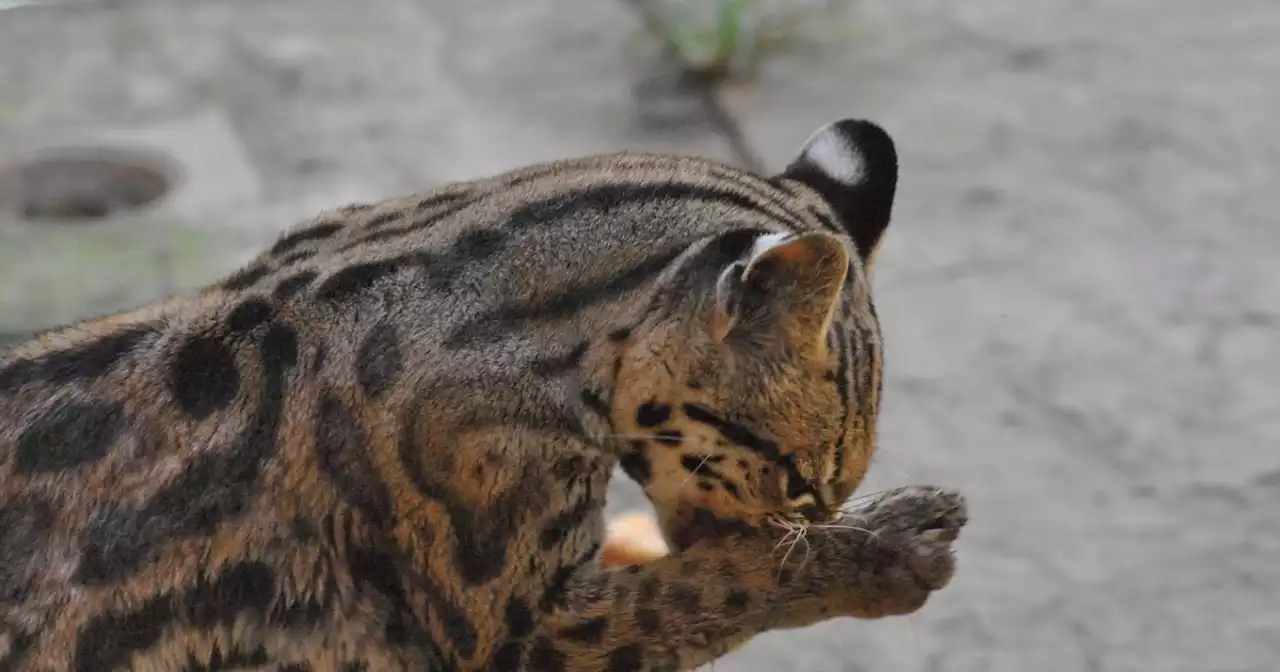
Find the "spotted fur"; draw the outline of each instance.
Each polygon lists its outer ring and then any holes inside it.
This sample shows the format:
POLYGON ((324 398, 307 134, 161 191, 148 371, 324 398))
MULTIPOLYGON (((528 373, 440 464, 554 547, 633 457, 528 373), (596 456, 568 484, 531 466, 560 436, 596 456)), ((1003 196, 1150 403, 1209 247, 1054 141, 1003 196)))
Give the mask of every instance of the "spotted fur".
POLYGON ((243 269, 196 294, 50 331, 12 350, 0 366, 0 670, 118 670, 685 670, 715 659, 761 632, 842 616, 877 617, 914 611, 952 575, 950 544, 965 518, 956 494, 922 487, 886 493, 843 519, 837 509, 859 485, 874 449, 881 382, 881 339, 867 278, 893 202, 897 165, 890 137, 869 122, 847 120, 821 129, 787 170, 768 179, 693 157, 623 153, 546 164, 386 202, 337 208, 287 233, 243 269), (604 497, 615 466, 645 487, 673 552, 636 563, 602 563, 604 497), (788 538, 771 520, 815 525, 790 564, 775 552, 788 538))

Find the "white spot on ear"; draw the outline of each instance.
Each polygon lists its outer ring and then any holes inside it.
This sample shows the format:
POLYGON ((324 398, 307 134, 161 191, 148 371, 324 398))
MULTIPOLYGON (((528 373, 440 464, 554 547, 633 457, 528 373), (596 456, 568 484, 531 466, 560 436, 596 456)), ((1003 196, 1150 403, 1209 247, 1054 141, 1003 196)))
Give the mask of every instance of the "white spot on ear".
POLYGON ((750 259, 754 259, 790 238, 792 234, 782 233, 772 233, 759 236, 754 242, 751 249, 750 259))
POLYGON ((862 156, 835 127, 828 127, 818 131, 806 144, 802 157, 816 166, 833 179, 846 185, 852 186, 861 183, 865 176, 865 166, 862 156))

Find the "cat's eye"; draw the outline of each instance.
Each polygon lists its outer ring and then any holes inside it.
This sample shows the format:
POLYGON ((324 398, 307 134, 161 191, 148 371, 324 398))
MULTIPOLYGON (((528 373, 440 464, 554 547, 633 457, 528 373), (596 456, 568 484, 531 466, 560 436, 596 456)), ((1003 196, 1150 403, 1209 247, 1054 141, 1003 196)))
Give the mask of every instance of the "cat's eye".
POLYGON ((806 492, 797 497, 791 498, 788 502, 788 506, 794 510, 800 510, 809 507, 816 506, 817 502, 816 498, 811 492, 806 492))
POLYGON ((799 497, 791 499, 788 503, 789 510, 799 514, 811 522, 816 522, 825 517, 826 513, 823 503, 819 497, 811 491, 803 494, 799 497))
POLYGON ((824 516, 823 508, 814 494, 806 492, 805 494, 788 502, 788 506, 790 511, 797 513, 805 519, 811 522, 816 522, 824 516))
POLYGON ((813 489, 801 481, 797 487, 798 479, 793 479, 788 485, 788 499, 787 504, 788 510, 798 513, 811 522, 817 522, 827 518, 830 513, 827 503, 829 499, 823 495, 828 494, 813 489), (791 494, 792 489, 799 490, 795 495, 791 494))

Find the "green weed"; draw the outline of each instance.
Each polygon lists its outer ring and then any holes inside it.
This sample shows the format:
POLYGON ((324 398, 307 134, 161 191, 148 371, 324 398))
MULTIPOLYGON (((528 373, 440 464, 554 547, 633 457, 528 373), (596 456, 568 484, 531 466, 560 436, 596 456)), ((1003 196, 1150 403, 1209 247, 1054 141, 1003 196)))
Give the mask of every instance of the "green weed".
POLYGON ((667 0, 663 5, 668 33, 663 36, 676 50, 688 67, 692 76, 714 81, 749 77, 767 57, 819 39, 825 28, 837 23, 853 4, 853 0, 667 0))

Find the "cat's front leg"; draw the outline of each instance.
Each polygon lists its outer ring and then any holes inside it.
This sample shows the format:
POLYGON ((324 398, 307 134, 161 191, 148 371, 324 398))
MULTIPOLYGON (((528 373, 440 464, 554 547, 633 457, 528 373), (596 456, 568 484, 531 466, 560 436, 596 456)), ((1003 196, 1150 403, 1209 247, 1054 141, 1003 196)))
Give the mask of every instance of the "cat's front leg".
POLYGON ((889 491, 867 501, 863 508, 827 525, 811 527, 793 549, 785 530, 769 528, 742 532, 706 541, 646 563, 608 569, 596 565, 585 567, 569 584, 564 606, 541 619, 540 626, 523 645, 521 670, 691 670, 724 655, 756 635, 773 629, 801 627, 839 616, 874 618, 911 613, 921 607, 931 593, 947 585, 955 568, 951 544, 966 521, 964 502, 957 493, 936 488, 912 487, 889 491))

